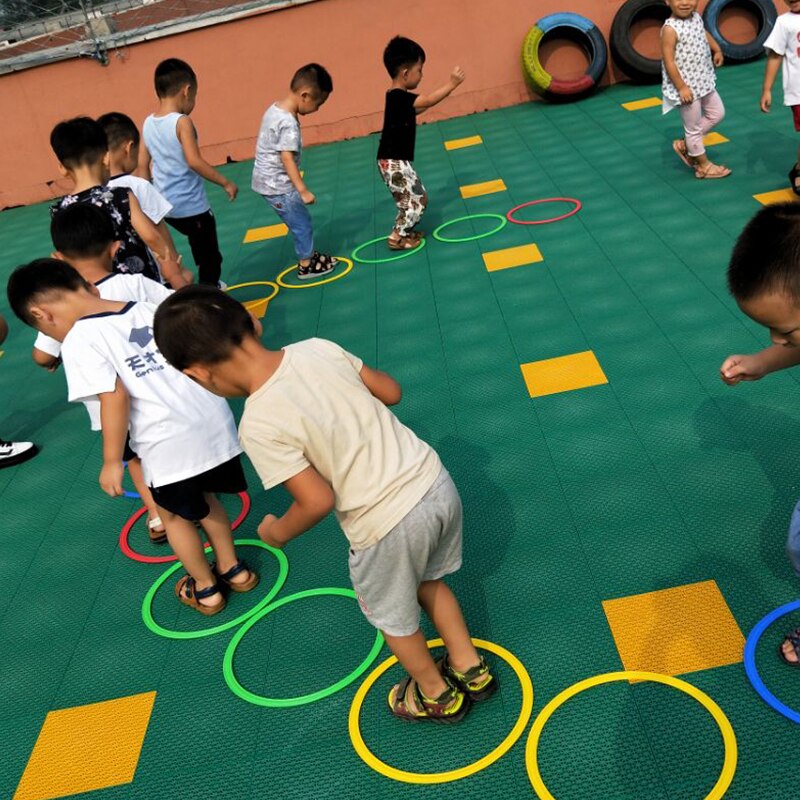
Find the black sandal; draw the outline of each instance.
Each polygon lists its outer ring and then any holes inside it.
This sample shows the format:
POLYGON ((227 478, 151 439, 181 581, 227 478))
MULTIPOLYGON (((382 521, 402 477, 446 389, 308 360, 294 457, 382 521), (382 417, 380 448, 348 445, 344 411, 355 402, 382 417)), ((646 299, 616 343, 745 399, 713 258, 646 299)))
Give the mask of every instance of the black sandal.
POLYGON ((790 666, 796 667, 800 667, 800 628, 796 628, 788 633, 785 639, 778 647, 778 654, 783 661, 790 666), (783 645, 787 642, 790 643, 798 660, 793 661, 788 659, 783 649, 783 645))
POLYGON ((304 280, 325 275, 333 271, 337 262, 329 256, 325 256, 315 251, 312 255, 309 264, 304 266, 298 264, 297 273, 298 279, 304 280))
POLYGON ((469 696, 471 702, 480 702, 489 698, 495 693, 498 687, 497 677, 492 674, 485 660, 481 655, 478 665, 472 667, 464 673, 455 670, 449 662, 449 657, 446 652, 442 659, 436 662, 443 676, 448 679, 469 696))

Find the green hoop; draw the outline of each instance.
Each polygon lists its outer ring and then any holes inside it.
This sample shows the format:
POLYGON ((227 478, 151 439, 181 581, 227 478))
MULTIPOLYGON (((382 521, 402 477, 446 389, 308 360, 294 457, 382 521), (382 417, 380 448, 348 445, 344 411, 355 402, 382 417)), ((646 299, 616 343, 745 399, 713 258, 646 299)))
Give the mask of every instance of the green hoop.
POLYGON ((387 237, 378 237, 368 241, 354 249, 351 255, 352 260, 359 263, 370 264, 377 264, 390 262, 406 258, 422 250, 426 246, 427 240, 422 238, 419 246, 402 251, 399 255, 392 256, 380 259, 364 259, 357 256, 360 251, 373 244, 386 240, 387 237))
MULTIPOLYGON (((158 635, 172 639, 194 639, 206 637, 228 630, 242 623, 266 607, 280 590, 285 582, 288 574, 288 560, 282 551, 269 546, 259 540, 244 539, 233 541, 236 546, 256 546, 266 550, 273 554, 278 562, 279 572, 275 582, 265 597, 253 608, 222 624, 210 628, 193 631, 174 631, 165 628, 155 621, 152 612, 152 602, 158 590, 170 576, 183 567, 182 563, 178 562, 170 567, 158 578, 145 595, 142 605, 142 619, 147 628, 158 635)), ((204 553, 212 552, 212 547, 206 547, 204 553)))
POLYGON ((309 597, 333 595, 357 599, 356 593, 350 589, 334 588, 316 588, 299 592, 283 598, 263 609, 258 614, 254 614, 234 635, 225 651, 223 663, 223 674, 227 685, 236 696, 250 703, 264 707, 283 708, 307 704, 327 697, 339 691, 354 681, 370 667, 381 651, 384 641, 380 631, 376 631, 376 639, 370 651, 364 659, 353 671, 330 686, 305 695, 287 698, 271 698, 259 695, 249 691, 240 684, 234 673, 233 662, 236 649, 244 636, 258 621, 280 607, 294 601, 309 597))
POLYGON ((480 213, 461 217, 442 224, 433 231, 433 237, 438 241, 446 243, 459 243, 472 241, 490 236, 502 230, 508 223, 506 217, 500 214, 486 213, 480 213), (496 227, 488 232, 468 237, 458 238, 444 238, 439 233, 444 229, 459 222, 479 218, 489 218, 501 220, 500 224, 496 227))

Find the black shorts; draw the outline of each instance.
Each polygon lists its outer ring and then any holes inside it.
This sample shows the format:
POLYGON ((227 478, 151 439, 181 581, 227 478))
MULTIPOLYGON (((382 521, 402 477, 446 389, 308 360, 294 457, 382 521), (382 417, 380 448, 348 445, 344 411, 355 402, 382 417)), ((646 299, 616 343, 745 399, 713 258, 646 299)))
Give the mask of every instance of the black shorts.
POLYGON ((138 458, 137 454, 133 451, 130 445, 130 434, 128 433, 125 441, 123 455, 123 461, 126 463, 130 461, 135 458, 138 458))
POLYGON ((204 495, 208 493, 226 493, 237 494, 247 490, 247 484, 239 456, 236 457, 201 474, 170 484, 151 488, 153 497, 158 506, 178 516, 191 521, 201 520, 208 516, 210 509, 204 495))

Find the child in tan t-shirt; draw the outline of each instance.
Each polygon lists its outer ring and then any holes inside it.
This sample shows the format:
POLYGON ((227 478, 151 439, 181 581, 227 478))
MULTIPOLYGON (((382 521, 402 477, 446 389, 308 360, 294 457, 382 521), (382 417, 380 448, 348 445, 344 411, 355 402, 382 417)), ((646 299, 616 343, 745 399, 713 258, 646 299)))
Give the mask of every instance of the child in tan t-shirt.
POLYGON ((457 490, 435 451, 386 409, 401 399, 400 385, 389 375, 371 368, 330 340, 308 339, 274 352, 264 348, 248 311, 230 297, 209 287, 193 286, 176 293, 159 306, 153 326, 159 350, 171 364, 214 393, 227 397, 248 397, 239 428, 240 441, 268 490, 281 482, 295 500, 283 516, 266 515, 257 530, 262 541, 280 549, 333 511, 350 543, 350 575, 364 615, 382 634, 409 676, 393 688, 388 701, 393 714, 404 719, 458 722, 474 702, 490 697, 498 682, 472 644, 458 601, 442 579, 461 567, 461 504, 457 490), (418 624, 422 607, 447 645, 445 657, 434 663, 418 624))

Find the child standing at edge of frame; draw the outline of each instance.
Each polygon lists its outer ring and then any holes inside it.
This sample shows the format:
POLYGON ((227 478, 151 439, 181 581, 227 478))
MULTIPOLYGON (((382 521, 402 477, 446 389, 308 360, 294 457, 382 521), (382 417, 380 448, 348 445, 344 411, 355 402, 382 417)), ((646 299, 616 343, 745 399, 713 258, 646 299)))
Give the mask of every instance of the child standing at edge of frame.
POLYGON ((189 115, 195 109, 198 87, 197 76, 186 62, 172 58, 159 63, 155 71, 154 83, 159 102, 159 111, 147 117, 142 128, 143 141, 140 147, 139 169, 143 177, 149 178, 151 163, 153 180, 156 187, 172 205, 172 211, 165 219, 170 226, 187 237, 198 272, 198 283, 220 286, 222 255, 219 249, 215 219, 206 194, 203 178, 221 186, 232 202, 238 194, 238 187, 207 162, 200 153, 196 130, 189 115))
POLYGON ((384 64, 392 80, 391 88, 386 93, 383 127, 377 155, 379 171, 394 199, 398 209, 395 225, 387 240, 388 247, 393 250, 407 250, 419 247, 423 233, 414 230, 427 207, 428 199, 426 191, 413 166, 416 134, 416 116, 445 99, 465 80, 465 74, 459 66, 454 68, 448 82, 428 95, 417 95, 412 92, 422 80, 425 52, 419 44, 408 38, 396 36, 388 43, 383 55, 384 64))
POLYGON ((326 101, 333 89, 332 79, 325 67, 312 62, 298 69, 291 80, 289 96, 270 105, 263 116, 258 136, 251 186, 275 211, 291 232, 298 261, 297 278, 303 280, 331 273, 338 262, 332 256, 315 251, 311 216, 306 206, 316 203, 315 195, 309 191, 299 171, 302 149, 302 136, 298 117, 316 112, 326 101))
MULTIPOLYGON (((769 331, 771 345, 754 354, 736 354, 727 357, 720 368, 721 379, 731 387, 743 381, 756 381, 775 371, 800 365, 800 215, 800 204, 785 203, 767 206, 757 213, 744 228, 735 245, 728 269, 728 287, 742 312, 769 331)), ((786 551, 796 575, 800 578, 800 500, 791 517, 786 544, 786 551)), ((796 628, 787 635, 778 652, 783 661, 792 666, 800 666, 800 628, 796 628)))
POLYGON ((390 711, 403 720, 451 723, 462 719, 472 703, 490 697, 498 683, 473 645, 457 599, 442 579, 460 568, 462 560, 462 506, 456 487, 435 451, 398 420, 386 407, 400 402, 401 386, 389 375, 369 367, 334 343, 314 337, 272 352, 262 346, 250 314, 229 295, 196 285, 173 295, 159 306, 153 325, 157 344, 169 363, 221 397, 247 397, 239 429, 239 439, 267 489, 282 483, 294 500, 280 519, 267 513, 257 530, 262 541, 278 549, 313 527, 333 509, 350 545, 349 573, 367 621, 382 631, 387 644, 409 674, 389 694, 390 711), (435 663, 419 626, 422 607, 445 642, 447 654, 435 663))
MULTIPOLYGON (((771 91, 779 69, 782 65, 782 76, 784 104, 792 109, 795 130, 800 132, 800 0, 786 0, 789 11, 780 15, 764 44, 767 54, 767 60, 760 104, 761 111, 767 113, 771 110, 772 100, 771 91)), ((797 161, 789 173, 789 177, 793 191, 800 196, 800 147, 799 145, 797 161)))
POLYGON ((696 11, 698 0, 665 0, 672 13, 661 29, 663 114, 679 107, 686 138, 673 140, 673 149, 684 164, 694 170, 697 179, 719 179, 731 175, 731 169, 712 163, 707 157, 703 137, 724 118, 725 109, 716 87, 715 67, 722 66, 724 59, 720 46, 706 30, 702 18, 696 11))

